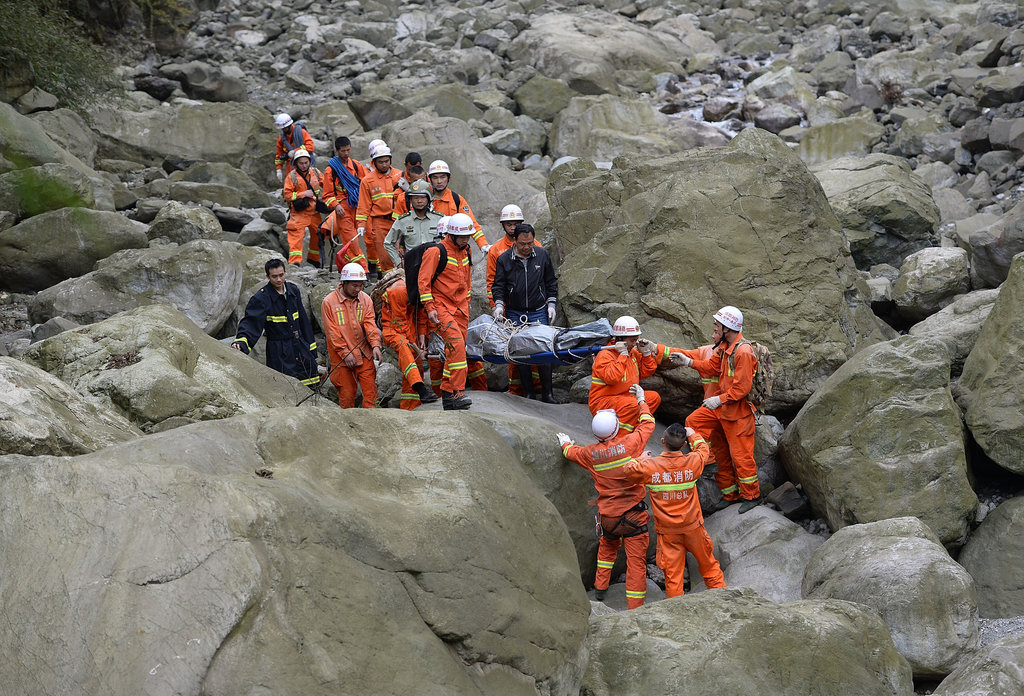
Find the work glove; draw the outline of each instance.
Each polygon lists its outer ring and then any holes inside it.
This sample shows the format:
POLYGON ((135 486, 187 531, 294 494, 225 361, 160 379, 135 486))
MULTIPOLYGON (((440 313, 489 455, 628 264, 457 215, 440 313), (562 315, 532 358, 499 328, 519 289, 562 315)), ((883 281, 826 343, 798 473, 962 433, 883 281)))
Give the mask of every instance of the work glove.
POLYGON ((653 355, 657 345, 646 339, 642 339, 638 339, 637 345, 641 355, 646 356, 653 355))
POLYGON ((402 191, 407 192, 409 191, 410 185, 403 175, 397 183, 398 186, 402 191))
POLYGON ((505 318, 504 309, 503 305, 495 305, 495 307, 492 314, 494 319, 497 321, 501 321, 505 318))
POLYGON ((575 445, 574 441, 565 433, 559 432, 557 436, 560 447, 564 447, 566 445, 575 445))
POLYGON ((638 384, 636 384, 631 386, 629 390, 631 394, 635 396, 638 404, 645 403, 645 390, 638 384))
POLYGON ((693 437, 696 433, 694 429, 687 426, 685 429, 686 437, 689 438, 693 437))
POLYGON ((630 351, 625 342, 621 341, 617 341, 613 344, 613 348, 617 350, 623 355, 628 355, 630 351))
POLYGON ((550 324, 553 324, 555 320, 556 309, 554 304, 547 304, 547 313, 548 319, 550 324))
POLYGON ((365 228, 360 226, 357 230, 357 236, 362 237, 365 235, 365 228))
POLYGON ((492 245, 490 244, 485 244, 481 249, 482 254, 486 255, 489 251, 492 245))
POLYGON ((279 183, 283 183, 283 177, 284 179, 283 170, 281 169, 277 169, 276 171, 276 175, 279 182, 279 183))
POLYGON ((713 396, 708 398, 703 401, 703 406, 710 410, 714 410, 721 406, 722 402, 721 398, 718 396, 713 396))
POLYGON ((685 355, 681 353, 676 353, 674 352, 669 354, 669 359, 673 364, 688 367, 692 365, 692 359, 685 355))

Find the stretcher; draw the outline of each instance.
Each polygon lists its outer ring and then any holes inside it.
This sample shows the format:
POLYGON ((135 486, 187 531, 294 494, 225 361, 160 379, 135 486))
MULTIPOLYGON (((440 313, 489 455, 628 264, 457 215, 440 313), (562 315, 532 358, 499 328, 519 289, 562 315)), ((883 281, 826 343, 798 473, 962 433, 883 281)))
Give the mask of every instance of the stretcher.
POLYGON ((490 315, 484 315, 470 322, 467 341, 467 359, 480 360, 496 364, 565 365, 574 364, 602 350, 612 337, 612 328, 608 320, 604 318, 575 327, 566 328, 535 324, 515 325, 507 321, 495 321, 490 315))

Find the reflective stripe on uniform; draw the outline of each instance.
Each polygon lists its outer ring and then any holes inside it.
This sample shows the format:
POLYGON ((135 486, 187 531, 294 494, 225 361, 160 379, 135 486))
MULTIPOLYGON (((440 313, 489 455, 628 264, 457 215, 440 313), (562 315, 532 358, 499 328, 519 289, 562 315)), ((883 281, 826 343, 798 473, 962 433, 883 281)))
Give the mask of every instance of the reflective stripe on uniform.
POLYGON ((676 484, 646 484, 651 491, 673 491, 691 489, 695 487, 697 481, 695 481, 676 484))
POLYGON ((596 377, 592 377, 592 385, 606 385, 606 382, 596 377))
POLYGON ((646 590, 640 591, 636 591, 626 590, 626 597, 629 599, 644 599, 646 594, 646 590))
POLYGON ((609 561, 597 560, 597 567, 611 569, 614 565, 614 561, 609 561))
POLYGON ((604 471, 623 466, 632 459, 629 455, 628 456, 609 462, 593 465, 594 471, 604 471))
POLYGON ((320 382, 320 376, 309 378, 299 381, 304 385, 309 386, 317 384, 320 382))
POLYGON ((236 338, 233 342, 236 343, 243 343, 248 347, 252 348, 251 347, 248 341, 244 336, 241 336, 236 338))
POLYGON ((283 315, 267 315, 266 318, 267 321, 275 323, 287 323, 287 316, 283 315))
POLYGON ((733 485, 726 488, 721 488, 720 491, 724 497, 730 494, 738 492, 738 485, 733 485))
POLYGON ((633 432, 635 427, 631 425, 620 421, 619 424, 619 428, 628 432, 633 432))
POLYGON ((743 478, 742 476, 738 479, 740 483, 745 484, 749 484, 758 482, 758 476, 755 474, 754 476, 743 478))

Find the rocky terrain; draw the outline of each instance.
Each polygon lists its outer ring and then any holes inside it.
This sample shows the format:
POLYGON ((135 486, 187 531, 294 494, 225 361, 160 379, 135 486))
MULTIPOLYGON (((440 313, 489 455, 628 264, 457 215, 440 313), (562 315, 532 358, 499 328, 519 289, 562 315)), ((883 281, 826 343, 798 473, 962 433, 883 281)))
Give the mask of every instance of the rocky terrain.
MULTIPOLYGON (((117 92, 76 111, 30 83, 4 83, 0 112, 0 536, 1 681, 16 693, 588 694, 964 694, 1024 692, 1024 400, 1024 18, 1017 3, 896 0, 510 2, 179 0, 134 5, 117 14, 117 92), (632 314, 652 340, 688 348, 707 342, 712 312, 728 303, 745 311, 744 333, 773 350, 776 388, 758 427, 756 458, 768 504, 740 517, 732 507, 706 517, 729 589, 704 590, 693 567, 688 595, 666 601, 651 564, 647 607, 627 613, 618 583, 603 602, 587 602, 596 553, 590 477, 561 458, 554 433, 589 440, 589 362, 556 370, 556 407, 499 393, 475 394, 471 413, 339 411, 330 393, 304 401, 307 388, 227 346, 267 259, 287 253, 284 211, 273 170, 276 111, 305 122, 324 166, 335 136, 351 137, 357 157, 382 136, 400 159, 411 150, 452 164, 452 187, 468 201, 493 242, 502 205, 519 203, 559 265, 559 324, 632 314)), ((662 393, 660 428, 699 405, 700 382, 689 370, 665 367, 644 384, 662 393)), ((314 319, 337 274, 305 266, 290 269, 314 319)), ((390 359, 377 379, 385 401, 396 397, 400 375, 390 359)), ((711 468, 698 484, 706 510, 719 499, 711 468)), ((483 264, 475 265, 473 316, 484 311, 483 264)), ((91 21, 111 22, 113 3, 87 3, 91 21)), ((492 368, 491 386, 503 389, 505 369, 492 368)))

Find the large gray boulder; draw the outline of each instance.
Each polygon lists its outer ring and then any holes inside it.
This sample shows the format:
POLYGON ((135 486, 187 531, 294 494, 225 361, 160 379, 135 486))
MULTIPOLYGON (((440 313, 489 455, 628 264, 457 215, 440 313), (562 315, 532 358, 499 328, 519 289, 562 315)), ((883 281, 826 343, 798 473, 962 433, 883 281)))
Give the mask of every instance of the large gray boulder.
POLYGON ((625 153, 654 156, 706 145, 724 146, 730 139, 723 132, 707 124, 694 124, 704 137, 700 138, 677 137, 687 132, 673 126, 673 122, 646 100, 605 95, 573 98, 554 120, 549 149, 552 157, 573 156, 607 162, 625 153))
POLYGON ((910 663, 916 677, 934 677, 949 674, 961 658, 975 649, 978 642, 977 602, 974 581, 964 568, 952 560, 935 535, 918 518, 902 517, 866 524, 850 526, 838 531, 816 551, 807 567, 803 583, 804 597, 811 599, 839 599, 863 604, 876 610, 889 627, 896 648, 910 663))
POLYGON ((294 405, 310 392, 296 380, 266 367, 205 334, 181 312, 167 305, 150 304, 73 331, 66 331, 31 346, 24 359, 70 385, 80 393, 117 412, 145 431, 166 429, 199 421, 226 418, 236 414, 294 405))
POLYGON ((505 166, 484 146, 465 122, 452 118, 426 118, 422 112, 409 118, 390 123, 382 129, 381 137, 387 141, 393 152, 418 151, 426 164, 435 159, 445 159, 452 169, 451 188, 468 202, 488 238, 493 241, 503 234, 497 222, 501 208, 513 201, 520 205, 529 219, 536 219, 542 207, 543 198, 538 190, 505 166))
POLYGON ((149 239, 162 238, 177 244, 184 244, 197 239, 221 239, 222 227, 215 215, 207 208, 201 206, 189 205, 176 201, 170 201, 160 211, 150 225, 147 233, 149 239))
POLYGON ((255 181, 269 187, 278 185, 273 173, 274 150, 277 133, 274 129, 272 116, 264 109, 252 104, 239 102, 207 103, 185 102, 177 105, 141 110, 122 103, 95 104, 89 107, 87 118, 98 135, 98 155, 105 158, 124 159, 160 166, 165 157, 171 156, 187 160, 210 162, 224 162, 239 168, 255 181))
POLYGON ((518 467, 514 452, 499 436, 470 415, 300 410, 284 409, 182 428, 72 459, 4 457, 5 502, 0 512, 0 561, 5 569, 1 638, 9 657, 0 662, 0 679, 13 693, 251 694, 255 687, 269 693, 474 695, 491 694, 576 696, 580 689, 589 608, 563 522, 518 467))
POLYGON ((845 157, 811 167, 841 223, 858 267, 864 269, 885 262, 899 268, 910 253, 937 244, 935 230, 941 218, 928 186, 915 175, 905 160, 890 155, 874 154, 862 158, 845 157))
POLYGON ((17 218, 29 217, 45 212, 67 207, 84 207, 96 210, 114 211, 114 197, 113 186, 95 173, 87 174, 80 169, 66 164, 48 163, 16 170, 0 175, 0 210, 10 211, 17 218))
POLYGON ((180 246, 171 245, 121 251, 96 264, 95 270, 83 276, 66 280, 39 293, 33 298, 29 308, 30 319, 35 323, 41 323, 55 316, 63 316, 81 324, 93 323, 135 307, 159 303, 170 304, 183 312, 208 334, 214 334, 228 317, 238 300, 241 280, 241 264, 235 252, 235 244, 210 240, 196 240, 180 246))
POLYGON ((910 327, 909 334, 913 336, 934 338, 943 342, 951 353, 951 375, 957 377, 961 374, 964 362, 975 344, 984 322, 995 303, 999 291, 994 289, 973 291, 960 296, 940 311, 910 327))
POLYGON ((586 11, 550 12, 533 17, 529 27, 518 35, 508 47, 508 57, 532 66, 549 78, 563 80, 574 90, 582 94, 620 93, 624 89, 619 85, 630 80, 629 72, 636 71, 651 75, 664 72, 682 73, 680 61, 704 49, 718 52, 712 41, 700 44, 695 51, 671 32, 645 28, 619 15, 588 7, 586 11))
POLYGON ((37 291, 53 286, 62 281, 89 273, 97 262, 121 250, 144 249, 148 246, 147 225, 126 218, 118 213, 68 207, 34 216, 0 233, 0 287, 22 291, 37 291))
POLYGON ((989 513, 981 524, 972 534, 959 556, 959 562, 973 577, 977 586, 978 608, 981 616, 987 618, 1008 618, 1024 615, 1024 497, 1015 497, 1004 502, 989 513))
POLYGON ((900 268, 899 276, 892 287, 892 298, 900 315, 913 321, 918 321, 933 314, 953 302, 955 297, 970 291, 970 278, 967 252, 962 249, 953 247, 931 247, 909 254, 900 268))
POLYGON ((39 368, 9 357, 0 357, 0 454, 49 455, 63 456, 87 453, 140 436, 141 432, 128 421, 111 410, 98 407, 64 383, 39 368))
POLYGON ((170 63, 161 66, 158 71, 162 77, 180 82, 185 93, 191 98, 217 102, 248 102, 248 90, 244 81, 244 73, 236 66, 215 66, 199 61, 191 61, 187 63, 170 63))
POLYGON ((874 146, 880 142, 885 134, 885 127, 878 123, 873 113, 869 110, 861 113, 810 127, 801 130, 801 136, 797 150, 802 160, 810 166, 822 165, 832 160, 849 157, 862 157, 868 155, 874 146))
POLYGON ((718 589, 665 600, 636 610, 592 618, 588 638, 589 662, 581 693, 591 696, 640 696, 644 694, 687 694, 691 696, 720 696, 724 694, 813 694, 817 696, 847 696, 851 694, 883 694, 894 696, 912 696, 914 690, 909 663, 896 651, 886 626, 874 612, 857 604, 835 600, 809 600, 777 604, 749 590, 718 589))
POLYGON ((956 226, 956 234, 957 244, 968 251, 970 257, 972 282, 976 288, 996 287, 1006 279, 1014 256, 1024 251, 1024 202, 1023 201, 997 219, 987 215, 977 215, 979 224, 970 224, 971 218, 956 226))
POLYGON ((995 303, 983 325, 974 347, 966 359, 960 381, 960 404, 965 407, 965 421, 975 439, 987 455, 1001 466, 1017 473, 1024 473, 1024 459, 1020 456, 1024 448, 1024 411, 1021 407, 1021 396, 1024 392, 1024 253, 1015 256, 1008 277, 1000 289, 995 303))
POLYGON ((0 101, 0 173, 31 166, 49 163, 65 164, 78 170, 87 176, 95 174, 87 165, 52 140, 41 125, 34 120, 17 112, 11 105, 0 101))
MULTIPOLYGON (((225 162, 200 162, 183 171, 172 172, 168 177, 171 182, 179 182, 220 186, 235 192, 240 206, 258 208, 271 206, 271 197, 246 172, 225 162)), ((318 164, 321 171, 326 163, 326 159, 318 164)), ((172 194, 176 186, 172 183, 171 188, 172 194)))
MULTIPOLYGON (((559 272, 560 300, 571 326, 599 317, 636 316, 648 338, 671 345, 691 348, 707 343, 712 313, 728 303, 744 311, 746 337, 766 343, 773 352, 776 373, 775 390, 769 409, 796 409, 822 381, 859 348, 894 335, 870 312, 867 288, 855 270, 836 220, 819 186, 796 155, 777 137, 759 129, 745 129, 724 148, 704 148, 662 158, 619 157, 609 171, 579 159, 554 169, 547 189, 556 245, 561 261, 559 272)), ((701 386, 691 370, 673 370, 650 384, 668 397, 662 406, 668 418, 684 418, 695 404, 701 386)))
POLYGON ((93 167, 97 150, 96 137, 82 117, 77 112, 64 108, 60 108, 50 111, 43 111, 32 114, 31 118, 42 126, 48 137, 61 147, 76 157, 88 167, 93 167))
POLYGON ((963 662, 932 692, 933 696, 991 696, 997 694, 1007 695, 1024 693, 1024 635, 1009 635, 964 658, 963 662))
MULTIPOLYGON (((742 515, 738 514, 738 506, 734 505, 705 517, 705 527, 715 544, 715 555, 719 560, 728 587, 750 588, 766 598, 778 602, 787 602, 802 599, 801 586, 806 565, 816 550, 824 541, 823 537, 808 533, 799 525, 787 519, 777 511, 761 506, 742 515)), ((691 556, 687 558, 693 588, 703 587, 697 564, 691 556)))
POLYGON ((781 458, 793 481, 802 484, 814 510, 835 530, 848 525, 910 515, 920 518, 946 544, 964 540, 978 501, 968 482, 964 437, 959 411, 950 392, 949 357, 944 345, 934 340, 906 336, 866 348, 843 365, 816 391, 787 428, 780 443, 781 458))

